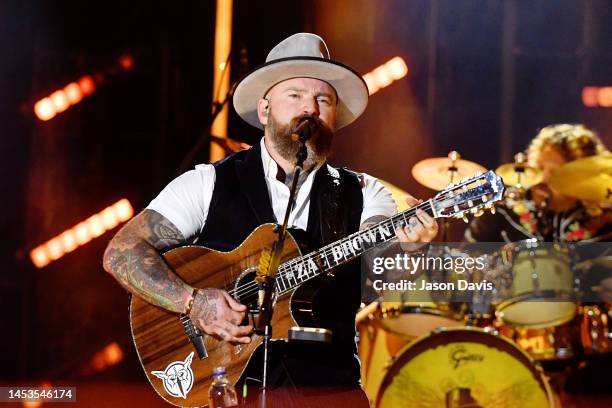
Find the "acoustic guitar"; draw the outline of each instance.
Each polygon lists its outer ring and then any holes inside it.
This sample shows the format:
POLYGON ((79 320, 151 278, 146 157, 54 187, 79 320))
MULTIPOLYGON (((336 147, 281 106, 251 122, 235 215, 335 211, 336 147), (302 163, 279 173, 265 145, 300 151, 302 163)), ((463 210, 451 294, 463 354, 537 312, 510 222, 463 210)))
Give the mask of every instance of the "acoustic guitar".
MULTIPOLYGON (((136 296, 132 296, 130 307, 131 331, 140 362, 151 385, 162 398, 175 406, 206 406, 214 366, 226 366, 229 381, 236 384, 257 347, 262 343, 264 337, 254 334, 249 344, 234 345, 200 333, 188 317, 175 314, 153 305, 136 296)), ((503 197, 503 181, 492 170, 446 187, 432 198, 364 230, 359 231, 316 250, 302 255, 297 241, 288 233, 275 282, 275 297, 272 320, 272 339, 287 338, 288 330, 294 326, 307 326, 311 322, 300 299, 300 289, 316 278, 359 256, 366 250, 395 237, 395 228, 404 224, 420 208, 435 218, 464 217, 468 214, 481 212, 503 197)), ((257 317, 259 288, 255 278, 262 251, 272 246, 276 238, 275 224, 264 224, 255 229, 240 246, 229 252, 222 252, 200 246, 189 245, 170 250, 163 254, 166 261, 182 279, 194 287, 224 289, 240 303, 247 305, 252 317, 257 317)))

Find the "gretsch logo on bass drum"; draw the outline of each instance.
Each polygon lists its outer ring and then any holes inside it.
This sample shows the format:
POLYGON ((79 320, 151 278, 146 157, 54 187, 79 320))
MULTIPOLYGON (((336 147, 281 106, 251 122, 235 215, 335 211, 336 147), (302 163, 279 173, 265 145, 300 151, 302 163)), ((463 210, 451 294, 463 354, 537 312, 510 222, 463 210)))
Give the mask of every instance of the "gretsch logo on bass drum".
POLYGON ((454 369, 456 369, 463 365, 467 364, 469 362, 480 362, 484 360, 484 356, 480 354, 474 353, 469 353, 465 346, 456 346, 450 351, 449 356, 450 363, 452 364, 454 369))
POLYGON ((163 380, 164 387, 167 393, 174 397, 179 397, 186 398, 193 385, 194 379, 194 375, 191 367, 191 363, 195 352, 191 352, 184 361, 176 361, 172 362, 166 367, 164 371, 152 371, 150 373, 163 380))

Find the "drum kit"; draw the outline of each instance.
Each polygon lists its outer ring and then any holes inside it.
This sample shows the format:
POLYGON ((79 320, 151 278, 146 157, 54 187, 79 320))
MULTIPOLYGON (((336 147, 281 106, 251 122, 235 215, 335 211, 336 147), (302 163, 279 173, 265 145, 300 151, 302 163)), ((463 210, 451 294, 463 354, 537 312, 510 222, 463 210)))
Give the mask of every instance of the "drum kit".
MULTIPOLYGON (((496 284, 492 295, 478 298, 483 293, 475 291, 469 301, 458 302, 447 299, 402 297, 400 302, 377 301, 363 307, 357 315, 363 387, 375 407, 560 407, 559 393, 562 381, 553 381, 561 368, 565 373, 586 358, 597 358, 612 351, 612 335, 609 324, 612 314, 611 304, 576 300, 581 289, 580 273, 584 274, 594 265, 612 268, 612 256, 601 256, 587 260, 579 259, 572 242, 550 243, 529 239, 521 241, 497 245, 493 252, 488 254, 485 275, 496 284)), ((562 193, 585 200, 610 200, 612 181, 612 155, 602 155, 574 161, 561 167, 551 178, 548 185, 562 193)), ((430 158, 417 163, 412 170, 412 175, 420 184, 435 190, 442 190, 450 183, 486 169, 476 163, 462 159, 456 151, 446 157, 430 158)), ((524 200, 526 190, 542 181, 542 173, 537 169, 526 164, 524 155, 515 155, 515 162, 502 165, 495 171, 503 178, 507 188, 505 200, 524 200)))

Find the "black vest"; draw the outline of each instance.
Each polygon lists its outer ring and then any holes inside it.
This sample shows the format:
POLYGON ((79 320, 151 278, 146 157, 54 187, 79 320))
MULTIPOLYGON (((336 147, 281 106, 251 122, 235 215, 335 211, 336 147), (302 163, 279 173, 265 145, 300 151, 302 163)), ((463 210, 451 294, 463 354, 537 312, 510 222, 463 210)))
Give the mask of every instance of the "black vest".
MULTIPOLYGON (((214 164, 216 180, 205 226, 198 237, 196 243, 210 248, 225 251, 236 248, 255 228, 264 223, 277 223, 272 207, 265 179, 262 161, 260 143, 251 148, 238 152, 214 164)), ((334 169, 325 164, 316 173, 311 190, 307 231, 298 234, 292 231, 298 240, 306 240, 309 246, 314 249, 343 237, 359 229, 363 203, 363 199, 360 182, 356 174, 345 169, 334 169)), ((334 333, 334 343, 345 348, 350 343, 351 353, 355 351, 354 339, 355 335, 354 317, 361 300, 360 296, 361 284, 359 259, 334 270, 335 276, 331 278, 321 279, 322 289, 317 295, 319 305, 324 305, 320 327, 330 327, 334 333)))

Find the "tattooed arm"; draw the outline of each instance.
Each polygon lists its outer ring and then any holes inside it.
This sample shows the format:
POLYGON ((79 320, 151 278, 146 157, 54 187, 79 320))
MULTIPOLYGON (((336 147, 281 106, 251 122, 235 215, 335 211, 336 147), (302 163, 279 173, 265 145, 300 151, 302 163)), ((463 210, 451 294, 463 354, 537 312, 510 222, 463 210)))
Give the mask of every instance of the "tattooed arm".
POLYGON ((152 210, 144 210, 121 229, 110 242, 105 252, 103 261, 104 267, 124 288, 151 303, 174 312, 184 312, 192 295, 193 288, 181 280, 168 266, 158 252, 178 245, 186 241, 181 233, 173 224, 160 214, 152 210))
MULTIPOLYGON (((195 289, 183 281, 165 262, 158 252, 184 243, 185 239, 180 231, 167 219, 155 211, 147 209, 138 215, 122 228, 110 242, 104 254, 104 268, 127 290, 153 304, 177 313, 185 313, 195 289)), ((246 307, 237 302, 223 290, 206 288, 199 290, 194 299, 191 316, 196 324, 208 334, 216 336, 232 342, 250 342, 249 337, 245 337, 253 328, 249 326, 238 326, 242 320, 246 307)))

